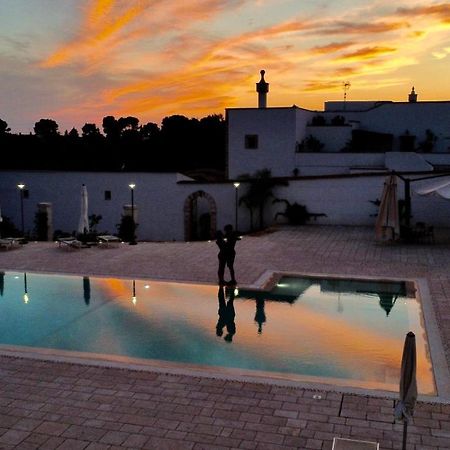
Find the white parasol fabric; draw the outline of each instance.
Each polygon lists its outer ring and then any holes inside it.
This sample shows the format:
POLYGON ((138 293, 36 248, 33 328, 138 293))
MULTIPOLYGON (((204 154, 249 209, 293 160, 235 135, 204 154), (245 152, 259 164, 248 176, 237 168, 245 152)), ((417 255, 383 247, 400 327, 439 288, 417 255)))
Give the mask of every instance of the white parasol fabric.
POLYGON ((397 197, 397 177, 394 175, 390 175, 385 181, 380 204, 379 211, 375 226, 376 237, 381 240, 393 240, 398 239, 400 232, 399 215, 397 197))
POLYGON ((419 181, 414 185, 412 189, 415 194, 422 195, 432 195, 441 197, 446 199, 450 199, 450 176, 446 177, 438 177, 434 179, 419 181))
POLYGON ((81 203, 80 218, 78 228, 78 232, 81 233, 85 233, 89 232, 89 228, 88 207, 88 195, 86 186, 83 183, 81 190, 81 203))

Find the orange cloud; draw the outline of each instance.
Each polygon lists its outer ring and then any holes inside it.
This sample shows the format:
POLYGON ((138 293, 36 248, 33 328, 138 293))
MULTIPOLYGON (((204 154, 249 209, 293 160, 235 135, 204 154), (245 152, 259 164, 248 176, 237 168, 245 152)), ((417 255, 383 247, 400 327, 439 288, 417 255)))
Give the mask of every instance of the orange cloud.
POLYGON ((405 28, 409 28, 410 24, 407 22, 389 22, 359 23, 345 22, 341 22, 331 27, 324 27, 324 29, 320 31, 320 33, 331 34, 376 34, 389 32, 394 31, 405 28))
POLYGON ((341 60, 360 60, 371 59, 381 55, 392 53, 398 50, 392 47, 374 46, 376 47, 365 47, 350 53, 345 54, 336 59, 341 60))
POLYGON ((434 5, 426 6, 422 6, 410 8, 399 8, 397 11, 398 14, 404 16, 414 17, 433 16, 438 18, 442 23, 446 24, 450 24, 450 3, 443 3, 434 5))
POLYGON ((310 53, 321 54, 326 54, 333 53, 338 51, 349 47, 350 46, 354 45, 354 42, 348 42, 336 43, 331 43, 326 45, 313 47, 310 51, 312 52, 310 53))

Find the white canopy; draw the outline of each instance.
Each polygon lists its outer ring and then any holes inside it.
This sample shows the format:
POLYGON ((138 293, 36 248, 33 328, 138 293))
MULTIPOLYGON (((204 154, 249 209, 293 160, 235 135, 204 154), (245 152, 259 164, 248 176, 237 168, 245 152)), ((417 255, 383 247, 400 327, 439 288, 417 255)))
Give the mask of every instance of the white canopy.
POLYGON ((412 188, 413 192, 419 195, 433 195, 442 197, 446 199, 450 199, 450 176, 437 177, 437 178, 419 181, 416 183, 412 183, 412 188))

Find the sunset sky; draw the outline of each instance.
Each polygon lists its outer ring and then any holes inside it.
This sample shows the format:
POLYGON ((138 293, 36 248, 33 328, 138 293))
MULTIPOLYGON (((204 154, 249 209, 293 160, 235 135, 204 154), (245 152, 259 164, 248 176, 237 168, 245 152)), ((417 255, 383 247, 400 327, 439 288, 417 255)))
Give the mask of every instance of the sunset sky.
POLYGON ((0 118, 6 121, 14 132, 29 132, 39 118, 51 118, 57 121, 62 131, 94 121, 99 126, 104 115, 136 116, 144 123, 151 121, 158 123, 167 115, 178 114, 195 117, 224 112, 225 107, 255 107, 257 102, 255 87, 261 69, 266 69, 266 79, 270 84, 268 106, 289 106, 293 104, 310 109, 323 109, 323 101, 343 99, 343 82, 351 82, 347 100, 405 100, 413 84, 421 100, 450 100, 450 2, 427 0, 342 0, 335 2, 322 0, 0 0, 0 118))

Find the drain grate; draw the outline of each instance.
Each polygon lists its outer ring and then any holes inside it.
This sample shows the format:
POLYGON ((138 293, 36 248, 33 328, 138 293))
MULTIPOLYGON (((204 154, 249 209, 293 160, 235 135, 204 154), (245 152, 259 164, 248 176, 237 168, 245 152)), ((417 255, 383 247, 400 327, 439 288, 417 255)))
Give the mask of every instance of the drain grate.
POLYGON ((334 437, 333 442, 332 450, 379 450, 379 444, 375 442, 363 441, 340 438, 334 437))

